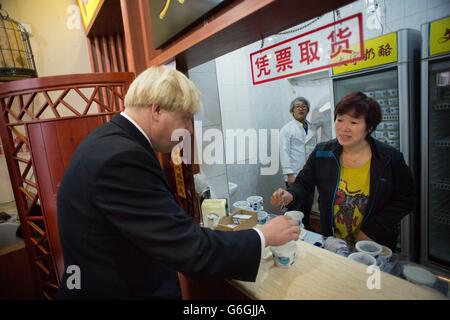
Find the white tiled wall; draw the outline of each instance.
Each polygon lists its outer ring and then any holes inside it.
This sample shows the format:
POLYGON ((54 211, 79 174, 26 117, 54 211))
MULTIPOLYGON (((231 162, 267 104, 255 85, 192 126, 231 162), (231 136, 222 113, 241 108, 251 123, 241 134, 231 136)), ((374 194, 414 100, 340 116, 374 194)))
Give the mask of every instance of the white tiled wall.
MULTIPOLYGON (((260 43, 256 43, 216 59, 216 64, 222 119, 223 130, 230 129, 269 129, 278 129, 286 123, 291 117, 288 110, 291 99, 289 92, 289 84, 285 82, 276 82, 253 86, 250 77, 248 70, 249 53, 259 48, 260 43)), ((236 144, 234 150, 235 157, 233 163, 227 164, 228 180, 238 184, 238 191, 230 200, 231 204, 239 200, 243 200, 252 195, 260 195, 264 197, 267 207, 269 199, 274 187, 282 187, 283 179, 280 173, 273 176, 261 176, 258 155, 256 159, 250 157, 247 146, 247 154, 236 157, 236 144), (254 162, 258 164, 249 164, 254 162)), ((231 152, 230 148, 225 151, 231 152)))
POLYGON ((450 13, 450 1, 446 0, 428 0, 427 5, 427 21, 433 21, 437 19, 443 18, 449 15, 450 13))
MULTIPOLYGON (((189 77, 198 87, 202 95, 203 111, 195 115, 196 132, 201 126, 203 133, 209 129, 214 129, 222 131, 222 123, 218 91, 215 61, 211 61, 192 69, 188 73, 189 77)), ((228 186, 228 182, 226 170, 226 166, 224 163, 212 164, 201 163, 200 166, 200 171, 204 174, 211 189, 211 196, 214 198, 222 198, 229 199, 228 186)), ((196 135, 196 140, 197 146, 205 146, 210 144, 210 141, 199 141, 196 135)), ((203 149, 197 149, 197 152, 203 152, 203 149)))
MULTIPOLYGON (((195 116, 195 121, 202 121, 202 126, 221 125, 220 106, 218 96, 217 85, 215 73, 208 73, 204 72, 200 73, 192 72, 190 70, 189 75, 190 79, 195 83, 200 90, 202 95, 202 102, 204 106, 203 110, 195 116)), ((195 68, 191 70, 196 70, 195 68)))

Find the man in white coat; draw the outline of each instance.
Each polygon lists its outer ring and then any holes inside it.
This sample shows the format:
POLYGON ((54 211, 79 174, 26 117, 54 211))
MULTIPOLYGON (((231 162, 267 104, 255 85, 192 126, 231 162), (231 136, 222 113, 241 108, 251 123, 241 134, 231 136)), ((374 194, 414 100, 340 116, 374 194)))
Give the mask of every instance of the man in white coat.
MULTIPOLYGON (((308 100, 302 97, 297 97, 291 102, 289 111, 294 118, 284 126, 282 128, 280 132, 280 159, 282 167, 282 171, 285 179, 286 187, 294 183, 296 177, 305 164, 310 154, 317 144, 317 137, 316 132, 306 118, 310 110, 310 104, 308 100)), ((305 213, 309 217, 313 201, 313 194, 307 203, 301 208, 295 208, 305 213)), ((307 227, 309 221, 304 221, 307 227)))

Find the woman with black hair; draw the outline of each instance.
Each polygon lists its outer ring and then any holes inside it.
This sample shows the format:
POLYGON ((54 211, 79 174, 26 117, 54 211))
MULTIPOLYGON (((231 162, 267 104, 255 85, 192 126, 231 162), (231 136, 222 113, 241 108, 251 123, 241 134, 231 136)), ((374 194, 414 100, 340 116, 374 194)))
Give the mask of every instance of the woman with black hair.
POLYGON ((273 205, 280 205, 282 197, 287 208, 297 206, 307 199, 316 186, 319 192, 320 226, 322 235, 345 239, 350 245, 360 240, 372 240, 394 249, 397 237, 397 226, 401 219, 413 210, 415 195, 414 184, 411 172, 404 160, 402 153, 370 136, 381 121, 381 109, 378 103, 361 92, 353 92, 344 97, 336 106, 334 115, 336 139, 318 144, 308 159, 307 163, 298 175, 293 185, 286 190, 280 188, 273 193, 271 201, 273 205))

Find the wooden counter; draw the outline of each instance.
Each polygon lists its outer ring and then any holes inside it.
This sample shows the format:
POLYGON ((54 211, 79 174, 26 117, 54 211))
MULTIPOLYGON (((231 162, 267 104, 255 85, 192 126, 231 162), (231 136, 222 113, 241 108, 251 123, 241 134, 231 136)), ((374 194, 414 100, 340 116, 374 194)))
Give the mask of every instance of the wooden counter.
MULTIPOLYGON (((380 279, 381 289, 367 289, 367 280, 374 275, 366 273, 366 266, 300 240, 297 247, 297 255, 294 265, 289 268, 276 267, 272 258, 262 259, 256 282, 244 282, 230 279, 230 283, 249 297, 253 299, 263 300, 308 299, 342 299, 346 300, 367 299, 445 299, 446 297, 433 289, 416 285, 395 276, 382 272, 380 279)), ((270 249, 266 248, 265 253, 270 249)))

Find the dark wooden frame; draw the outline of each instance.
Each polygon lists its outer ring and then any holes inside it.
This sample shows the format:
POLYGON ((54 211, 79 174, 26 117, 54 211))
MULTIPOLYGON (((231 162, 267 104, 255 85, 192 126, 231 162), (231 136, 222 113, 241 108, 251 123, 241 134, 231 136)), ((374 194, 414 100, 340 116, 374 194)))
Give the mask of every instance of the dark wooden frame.
POLYGON ((50 220, 43 211, 38 209, 40 200, 38 184, 35 177, 29 173, 35 172, 31 157, 21 157, 21 154, 29 154, 29 140, 25 127, 29 123, 75 118, 92 114, 101 115, 108 119, 124 108, 124 102, 125 94, 134 77, 134 73, 109 73, 105 74, 84 74, 37 78, 6 83, 0 85, 0 132, 13 191, 21 223, 21 227, 31 265, 32 274, 41 298, 52 299, 55 295, 58 288, 61 275, 55 257, 56 248, 61 244, 55 242, 57 238, 58 230, 54 223, 50 225, 50 220), (80 111, 80 106, 71 105, 67 98, 74 95, 84 102, 85 106, 80 111), (72 112, 73 116, 62 116, 62 109, 72 112), (91 91, 90 97, 86 97, 86 91, 91 91), (37 100, 39 107, 35 110, 34 105, 37 100), (38 101, 38 97, 42 97, 44 102, 38 101), (52 95, 56 95, 58 99, 52 99, 52 95))
POLYGON ((137 73, 152 65, 157 65, 176 60, 178 69, 185 70, 189 69, 254 42, 335 9, 354 1, 352 0, 323 0, 319 3, 308 0, 237 0, 231 1, 218 10, 203 19, 186 32, 161 49, 155 49, 153 45, 149 5, 147 0, 109 0, 102 3, 91 26, 85 31, 88 37, 116 34, 123 32, 125 39, 126 57, 130 71, 137 73), (110 23, 112 18, 117 19, 115 24, 110 23))

